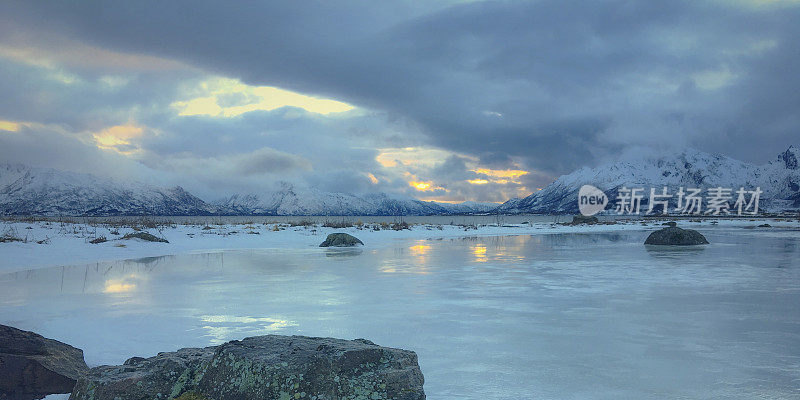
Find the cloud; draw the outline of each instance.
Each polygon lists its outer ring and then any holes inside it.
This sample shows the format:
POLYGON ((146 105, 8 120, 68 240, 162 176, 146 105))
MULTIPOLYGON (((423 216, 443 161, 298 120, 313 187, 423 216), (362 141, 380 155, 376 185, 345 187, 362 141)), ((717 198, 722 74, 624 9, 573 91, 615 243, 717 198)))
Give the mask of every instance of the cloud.
MULTIPOLYGON (((440 198, 489 199, 493 201, 539 187, 561 174, 642 148, 655 149, 691 146, 754 162, 763 162, 794 141, 800 128, 800 79, 795 68, 800 62, 800 6, 797 2, 637 1, 581 2, 546 0, 532 2, 511 0, 475 2, 373 2, 259 3, 244 7, 222 7, 212 2, 193 2, 187 15, 185 3, 126 2, 103 5, 11 1, 0 4, 0 93, 0 120, 58 125, 85 138, 111 127, 135 123, 145 129, 140 136, 124 138, 125 151, 137 148, 136 159, 153 168, 164 167, 166 159, 232 159, 265 147, 306 161, 311 169, 290 168, 295 179, 310 185, 418 194, 408 181, 431 182, 440 198), (497 175, 513 170, 529 172, 515 177, 497 175)), ((258 173, 247 178, 264 185, 258 173)), ((276 160, 266 155, 266 170, 276 160)))
POLYGON ((138 163, 118 153, 111 151, 106 151, 80 140, 73 132, 66 131, 57 125, 50 126, 34 123, 20 122, 16 131, 0 131, 0 160, 4 162, 17 163, 76 172, 98 174, 124 180, 139 179, 152 180, 156 183, 161 183, 160 178, 138 163))
POLYGON ((236 155, 229 160, 224 161, 230 164, 234 170, 238 172, 242 175, 248 176, 270 174, 282 174, 291 173, 297 170, 311 170, 311 163, 304 158, 291 154, 278 151, 277 150, 265 147, 254 151, 250 153, 236 155))
POLYGON ((174 102, 171 106, 179 110, 179 115, 183 116, 198 115, 206 115, 224 117, 232 117, 256 110, 272 110, 283 107, 292 107, 301 108, 307 111, 322 114, 339 113, 353 110, 353 106, 339 101, 309 96, 269 86, 252 86, 244 84, 237 80, 215 77, 199 84, 204 89, 199 96, 188 100, 174 102))

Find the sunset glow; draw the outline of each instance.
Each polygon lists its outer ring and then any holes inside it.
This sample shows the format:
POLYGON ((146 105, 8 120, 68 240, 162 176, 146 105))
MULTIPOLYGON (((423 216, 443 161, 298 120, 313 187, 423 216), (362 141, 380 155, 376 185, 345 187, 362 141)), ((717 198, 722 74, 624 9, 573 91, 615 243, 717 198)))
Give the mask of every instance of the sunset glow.
POLYGON ((784 399, 800 397, 800 261, 800 0, 667 0, 201 1, 58 1, 0 0, 0 343, 32 348, 9 359, 0 348, 0 398, 66 400, 395 399, 411 400, 600 399, 784 399))
POLYGON ((506 178, 515 179, 521 176, 525 175, 529 173, 528 171, 520 170, 515 170, 511 169, 507 170, 497 170, 485 168, 478 168, 471 170, 474 172, 485 175, 495 178, 506 178))
POLYGON ((421 182, 411 181, 413 182, 409 182, 409 185, 413 187, 417 190, 420 191, 433 190, 432 187, 433 182, 421 182))
POLYGON ((132 154, 135 150, 130 147, 132 140, 141 137, 143 133, 143 127, 133 124, 115 126, 105 129, 100 132, 93 135, 95 141, 97 146, 102 149, 114 150, 123 154, 132 154))
POLYGON ((294 107, 301 108, 309 112, 321 114, 341 113, 354 109, 353 105, 334 100, 310 96, 270 86, 251 86, 234 79, 222 78, 217 78, 200 83, 200 90, 208 95, 187 100, 174 102, 171 106, 180 111, 179 116, 188 116, 203 115, 228 118, 238 116, 248 112, 259 110, 269 111, 284 107, 294 107), (229 104, 231 98, 237 99, 237 101, 229 104))
POLYGON ((19 130, 19 124, 15 122, 10 121, 0 120, 0 130, 4 131, 15 132, 19 130))

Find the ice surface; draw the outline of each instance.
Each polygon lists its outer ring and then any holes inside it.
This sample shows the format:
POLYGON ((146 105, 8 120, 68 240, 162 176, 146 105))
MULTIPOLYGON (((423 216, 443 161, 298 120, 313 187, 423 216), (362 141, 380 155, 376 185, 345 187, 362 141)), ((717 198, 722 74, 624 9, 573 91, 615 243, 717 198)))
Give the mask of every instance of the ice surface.
MULTIPOLYGON (((25 241, 0 244, 0 274, 37 268, 177 254, 200 251, 253 249, 258 248, 304 249, 315 248, 332 232, 346 232, 360 238, 368 248, 382 247, 397 240, 556 233, 593 233, 644 229, 639 220, 617 220, 617 224, 564 226, 559 223, 571 221, 571 216, 522 215, 508 216, 492 216, 358 217, 152 217, 171 224, 148 231, 168 240, 169 244, 120 239, 123 235, 134 232, 129 225, 141 220, 135 217, 108 219, 113 222, 128 221, 128 226, 105 225, 102 218, 87 218, 84 223, 63 223, 52 221, 24 222, 0 221, 0 235, 8 233, 25 241), (403 221, 413 224, 408 230, 373 230, 368 227, 331 228, 319 226, 328 221, 354 223, 360 221, 369 224, 392 223, 403 221), (288 223, 303 220, 313 221, 316 225, 290 227, 288 223), (106 243, 90 244, 90 240, 100 235, 109 239, 106 243), (202 229, 209 224, 213 229, 202 229)), ((753 228, 760 224, 767 222, 777 229, 800 229, 800 223, 786 219, 739 219, 706 219, 699 222, 681 221, 681 226, 696 229, 704 229, 730 227, 753 228)), ((660 228, 663 221, 650 219, 646 223, 650 229, 660 228)))
POLYGON ((712 245, 674 250, 644 247, 645 230, 608 232, 411 240, 402 238, 378 248, 336 249, 245 250, 171 256, 24 271, 0 276, 0 323, 31 330, 82 348, 90 365, 120 363, 130 356, 148 356, 182 347, 209 345, 253 335, 271 333, 370 339, 382 345, 416 350, 426 380, 425 389, 430 399, 531 399, 797 398, 800 394, 800 234, 793 229, 759 230, 734 227, 703 230, 712 245))

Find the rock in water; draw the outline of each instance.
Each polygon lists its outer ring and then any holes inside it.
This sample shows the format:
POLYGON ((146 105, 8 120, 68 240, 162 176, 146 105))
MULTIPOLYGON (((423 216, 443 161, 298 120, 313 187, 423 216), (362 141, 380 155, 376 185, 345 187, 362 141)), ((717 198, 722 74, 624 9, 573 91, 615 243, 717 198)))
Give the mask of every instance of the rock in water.
POLYGON ((671 226, 653 232, 649 235, 644 244, 655 245, 696 245, 709 244, 706 238, 698 232, 694 230, 686 229, 671 226))
POLYGON ((184 349, 174 353, 163 353, 148 359, 135 358, 121 366, 103 366, 92 369, 91 373, 78 381, 71 398, 78 400, 124 400, 190 398, 222 400, 291 399, 375 399, 424 400, 423 377, 414 352, 398 349, 382 347, 364 339, 348 340, 294 336, 268 335, 248 338, 202 349, 184 349))
POLYGON ((89 369, 85 363, 82 350, 52 339, 45 338, 35 333, 21 330, 8 326, 0 325, 0 399, 37 399, 49 394, 64 393, 71 392, 78 378, 88 373, 89 369))
POLYGON ((350 247, 359 244, 363 245, 362 241, 355 237, 346 233, 333 233, 328 235, 325 241, 318 246, 321 247, 350 247))

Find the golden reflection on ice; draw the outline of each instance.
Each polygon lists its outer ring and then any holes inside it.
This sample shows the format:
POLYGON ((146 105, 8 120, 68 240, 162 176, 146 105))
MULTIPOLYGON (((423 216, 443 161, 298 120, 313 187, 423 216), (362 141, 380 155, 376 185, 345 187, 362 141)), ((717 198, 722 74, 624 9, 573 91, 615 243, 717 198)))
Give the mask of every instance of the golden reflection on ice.
POLYGON ((417 256, 425 256, 428 252, 429 251, 431 246, 422 244, 418 244, 413 246, 409 247, 409 251, 410 250, 412 255, 417 256))
POLYGON ((408 247, 408 250, 413 258, 413 262, 409 265, 398 265, 394 262, 388 262, 384 261, 379 268, 381 272, 388 273, 399 273, 397 272, 416 274, 428 274, 428 256, 431 249, 431 245, 424 244, 424 241, 419 241, 419 243, 408 247))
POLYGON ((473 246, 470 248, 472 252, 476 262, 486 262, 487 260, 487 254, 486 256, 487 249, 485 245, 481 244, 476 244, 478 245, 473 246))
POLYGON ((133 292, 137 289, 136 276, 134 275, 130 275, 124 278, 114 279, 109 279, 104 282, 104 286, 103 293, 112 293, 112 294, 133 292))

